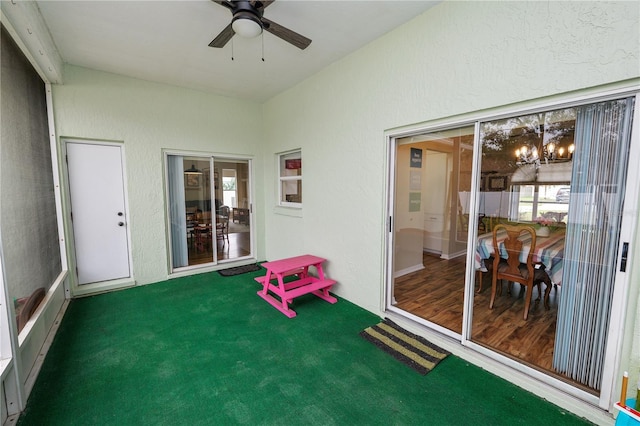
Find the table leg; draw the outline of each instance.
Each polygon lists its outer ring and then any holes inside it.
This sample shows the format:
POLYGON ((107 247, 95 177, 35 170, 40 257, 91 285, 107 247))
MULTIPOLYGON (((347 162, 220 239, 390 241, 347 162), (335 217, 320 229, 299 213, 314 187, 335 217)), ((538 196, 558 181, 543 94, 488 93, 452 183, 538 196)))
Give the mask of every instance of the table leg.
POLYGON ((287 312, 291 311, 294 315, 295 317, 295 312, 293 311, 288 308, 288 303, 292 302, 290 301, 292 300, 287 300, 284 295, 286 291, 285 285, 283 279, 284 278, 282 274, 278 274, 277 276, 278 286, 281 294, 279 295, 281 299, 281 302, 282 312, 287 312))
POLYGON ((288 308, 288 304, 292 300, 288 300, 284 297, 285 291, 285 287, 282 274, 276 274, 278 285, 278 291, 274 292, 282 299, 279 301, 274 297, 268 293, 270 285, 271 272, 269 269, 263 282, 264 286, 263 290, 256 293, 270 304, 291 319, 296 316, 296 312, 288 308))
POLYGON ((322 263, 318 263, 320 264, 313 265, 316 267, 318 275, 319 280, 324 281, 325 279, 325 278, 323 270, 322 263))
POLYGON ((267 269, 263 282, 263 289, 260 293, 259 291, 258 293, 266 296, 268 294, 268 290, 271 278, 272 275, 271 270, 267 269))
MULTIPOLYGON (((311 292, 318 297, 332 304, 337 303, 337 298, 330 295, 329 291, 330 287, 326 287, 322 289, 311 292)), ((323 270, 322 263, 314 265, 317 269, 318 277, 320 281, 325 281, 325 276, 323 270)))
POLYGON ((337 302, 337 298, 334 297, 330 295, 328 287, 322 288, 324 289, 314 291, 311 293, 318 297, 332 304, 334 304, 337 302))
POLYGON ((300 280, 301 279, 309 277, 308 276, 308 272, 309 266, 305 266, 302 271, 299 275, 300 280))

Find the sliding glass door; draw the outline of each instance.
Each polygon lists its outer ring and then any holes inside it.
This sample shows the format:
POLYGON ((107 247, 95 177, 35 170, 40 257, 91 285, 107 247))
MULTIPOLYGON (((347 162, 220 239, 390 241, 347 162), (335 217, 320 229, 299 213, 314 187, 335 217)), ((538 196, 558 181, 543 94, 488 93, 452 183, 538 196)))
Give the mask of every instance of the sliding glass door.
POLYGON ((527 371, 546 374, 550 383, 570 384, 585 395, 601 398, 600 406, 608 406, 621 317, 613 314, 623 308, 622 296, 629 281, 619 256, 637 224, 637 217, 628 213, 635 206, 637 194, 632 194, 631 206, 625 210, 627 181, 638 179, 636 168, 628 175, 635 96, 491 119, 444 130, 420 131, 391 138, 389 269, 386 308, 451 336, 459 335, 461 342, 527 371), (509 256, 519 257, 513 267, 521 280, 507 277, 509 256), (514 243, 507 243, 508 231, 521 232, 514 243))
POLYGON ((183 155, 166 153, 167 196, 171 271, 196 266, 209 265, 252 257, 252 248, 250 184, 250 160, 231 158, 216 158, 204 156, 183 155))

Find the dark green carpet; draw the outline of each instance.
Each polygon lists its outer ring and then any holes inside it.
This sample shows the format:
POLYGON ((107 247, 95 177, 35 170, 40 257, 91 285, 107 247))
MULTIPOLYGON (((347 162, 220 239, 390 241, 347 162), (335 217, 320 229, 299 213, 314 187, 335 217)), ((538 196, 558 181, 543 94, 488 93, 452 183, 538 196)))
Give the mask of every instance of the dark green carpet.
POLYGON ((342 299, 332 306, 310 294, 297 300, 293 306, 299 316, 289 319, 256 295, 260 286, 253 280, 261 271, 231 277, 210 273, 72 301, 18 425, 322 425, 576 425, 588 423, 531 394, 452 355, 426 376, 420 375, 361 338, 358 333, 381 319, 342 299))

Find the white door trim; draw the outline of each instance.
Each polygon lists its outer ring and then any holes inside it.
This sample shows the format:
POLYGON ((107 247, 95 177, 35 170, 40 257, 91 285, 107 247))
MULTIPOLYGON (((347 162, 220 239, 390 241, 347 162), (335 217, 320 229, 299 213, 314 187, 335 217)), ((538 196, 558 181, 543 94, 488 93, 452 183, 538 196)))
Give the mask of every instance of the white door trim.
POLYGON ((126 226, 128 248, 129 272, 129 277, 107 281, 88 284, 79 285, 76 270, 77 265, 75 241, 74 236, 73 223, 71 219, 71 197, 68 165, 65 160, 67 156, 67 144, 71 143, 91 145, 116 146, 121 149, 121 153, 125 217, 130 218, 128 198, 128 185, 126 169, 126 152, 124 143, 117 141, 107 141, 72 138, 61 138, 63 159, 64 177, 66 181, 65 190, 64 216, 66 224, 66 234, 69 257, 70 273, 70 284, 72 297, 89 295, 112 290, 128 287, 135 285, 135 279, 133 275, 133 268, 131 232, 130 225, 126 226))

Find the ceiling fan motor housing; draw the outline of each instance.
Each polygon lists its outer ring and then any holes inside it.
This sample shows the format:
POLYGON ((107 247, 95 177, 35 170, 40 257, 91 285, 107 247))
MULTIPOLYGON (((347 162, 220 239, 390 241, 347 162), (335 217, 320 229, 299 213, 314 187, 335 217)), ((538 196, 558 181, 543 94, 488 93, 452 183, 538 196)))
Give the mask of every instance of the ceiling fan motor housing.
POLYGON ((238 1, 233 3, 234 7, 232 13, 233 11, 233 17, 232 22, 242 19, 250 20, 258 24, 261 28, 265 28, 261 21, 262 15, 262 10, 251 5, 249 1, 238 1))

